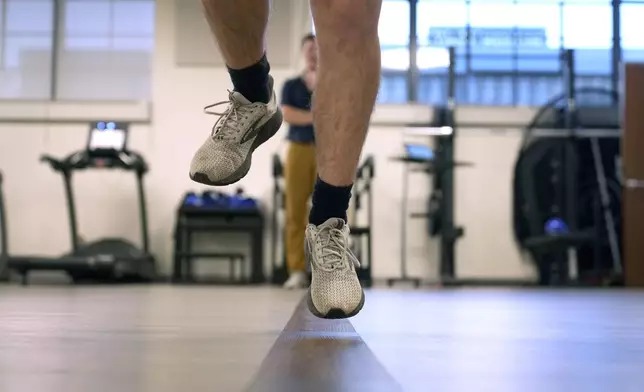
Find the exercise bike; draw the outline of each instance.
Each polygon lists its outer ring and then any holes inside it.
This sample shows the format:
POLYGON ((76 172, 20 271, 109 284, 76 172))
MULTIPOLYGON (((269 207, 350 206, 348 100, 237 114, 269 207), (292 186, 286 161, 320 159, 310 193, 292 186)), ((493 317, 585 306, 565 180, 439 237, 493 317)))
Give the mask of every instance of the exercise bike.
MULTIPOLYGON (((153 281, 156 275, 156 265, 154 257, 150 254, 145 197, 143 183, 143 178, 149 168, 141 155, 126 148, 129 125, 125 123, 103 122, 95 122, 90 125, 89 139, 85 149, 73 153, 62 159, 58 159, 48 155, 43 155, 40 160, 47 164, 56 172, 63 176, 68 210, 71 244, 72 249, 69 253, 59 257, 25 256, 10 255, 6 248, 6 241, 3 242, 5 264, 8 270, 21 276, 23 284, 27 284, 29 273, 33 271, 61 271, 67 273, 74 283, 87 282, 99 282, 108 283, 153 281), (72 186, 72 174, 77 171, 94 169, 119 169, 134 172, 136 176, 140 212, 142 244, 140 248, 123 238, 107 238, 85 243, 80 243, 77 227, 76 211, 72 186)), ((4 213, 4 206, 0 197, 0 212, 6 225, 6 217, 4 213)))

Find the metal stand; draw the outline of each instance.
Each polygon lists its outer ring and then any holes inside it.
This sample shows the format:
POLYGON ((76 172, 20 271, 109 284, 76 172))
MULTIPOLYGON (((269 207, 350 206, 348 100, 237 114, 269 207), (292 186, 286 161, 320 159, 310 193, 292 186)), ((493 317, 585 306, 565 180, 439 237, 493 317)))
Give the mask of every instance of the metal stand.
MULTIPOLYGON (((565 71, 564 75, 566 88, 565 92, 567 104, 565 122, 565 128, 570 132, 566 143, 561 150, 564 175, 562 183, 563 187, 561 196, 562 202, 558 205, 563 205, 565 209, 565 217, 569 231, 574 233, 578 231, 578 213, 577 209, 578 189, 577 179, 578 163, 575 158, 576 142, 576 119, 576 115, 575 72, 574 53, 571 49, 564 52, 564 67, 565 71)), ((576 246, 569 246, 566 251, 567 255, 567 273, 569 281, 576 281, 578 277, 579 264, 576 246)))
MULTIPOLYGON (((456 164, 454 157, 454 143, 456 135, 456 127, 454 115, 455 109, 455 87, 456 83, 455 62, 455 48, 449 48, 449 65, 447 79, 447 87, 446 108, 441 112, 442 117, 438 128, 432 127, 414 132, 418 135, 424 134, 435 137, 436 143, 436 156, 433 161, 424 162, 424 171, 430 175, 434 176, 434 191, 440 193, 440 219, 441 223, 440 244, 439 284, 451 284, 456 281, 455 272, 455 246, 458 239, 464 235, 464 228, 455 226, 454 217, 454 170, 459 165, 469 165, 468 163, 456 164)), ((386 283, 390 286, 397 282, 413 283, 417 288, 420 284, 421 278, 410 278, 407 274, 407 219, 410 215, 408 211, 408 200, 409 165, 415 163, 401 159, 397 159, 404 163, 403 180, 403 192, 401 206, 401 277, 388 279, 386 283)), ((419 214, 410 214, 417 217, 419 214)), ((429 214, 420 214, 427 217, 429 214)))
POLYGON ((445 125, 452 130, 451 134, 441 140, 442 144, 440 160, 444 163, 442 183, 443 203, 441 210, 442 214, 443 230, 441 234, 440 281, 444 283, 456 280, 456 270, 455 266, 456 252, 456 241, 464 235, 464 229, 455 226, 454 217, 454 171, 456 167, 455 160, 455 139, 457 135, 457 131, 455 121, 455 112, 456 104, 455 95, 456 91, 455 54, 455 48, 451 47, 449 50, 449 63, 447 97, 447 106, 445 116, 445 125))
POLYGON ((409 167, 407 163, 403 163, 403 182, 401 206, 401 250, 400 254, 401 260, 400 269, 401 267, 401 273, 400 277, 387 279, 387 285, 391 287, 396 283, 412 283, 417 289, 420 285, 422 279, 416 278, 408 277, 407 264, 407 217, 409 216, 408 209, 408 198, 409 176, 409 167))
POLYGON ((610 198, 603 162, 601 158, 601 153, 598 138, 591 138, 591 144, 592 152, 600 194, 601 202, 601 207, 608 235, 612 264, 614 273, 619 276, 623 275, 623 271, 622 260, 618 236, 615 226, 615 219, 612 212, 610 198))

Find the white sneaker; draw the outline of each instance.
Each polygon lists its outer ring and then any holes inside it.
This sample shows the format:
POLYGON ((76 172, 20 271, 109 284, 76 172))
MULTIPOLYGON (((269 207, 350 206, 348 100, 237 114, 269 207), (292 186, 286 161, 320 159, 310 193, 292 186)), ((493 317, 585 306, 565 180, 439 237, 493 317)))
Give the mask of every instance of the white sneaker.
POLYGON ((350 228, 342 219, 333 218, 328 220, 320 226, 308 225, 305 236, 305 255, 310 264, 312 275, 312 279, 308 295, 308 308, 316 317, 331 319, 347 318, 356 315, 364 305, 365 297, 356 272, 359 263, 348 247, 350 228))
POLYGON ((300 289, 308 287, 309 283, 307 273, 298 271, 290 274, 289 279, 284 283, 283 288, 291 290, 296 289, 300 289))
POLYGON ((207 185, 218 186, 230 185, 242 179, 249 171, 254 150, 273 136, 280 129, 282 122, 282 113, 278 106, 273 88, 273 79, 269 76, 269 85, 272 96, 268 104, 258 102, 252 103, 241 94, 234 91, 229 91, 229 100, 216 103, 205 108, 206 113, 220 116, 213 127, 211 134, 194 156, 190 168, 190 178, 194 181, 207 185), (228 105, 224 112, 211 112, 207 109, 224 104, 228 105))

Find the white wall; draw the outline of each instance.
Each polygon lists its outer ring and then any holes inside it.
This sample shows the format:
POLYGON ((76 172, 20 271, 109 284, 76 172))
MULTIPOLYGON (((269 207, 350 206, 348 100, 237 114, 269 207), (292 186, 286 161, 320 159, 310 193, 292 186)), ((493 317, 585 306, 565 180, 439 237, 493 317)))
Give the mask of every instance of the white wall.
MULTIPOLYGON (((205 139, 215 118, 203 115, 202 106, 225 98, 229 83, 226 72, 221 69, 175 67, 173 7, 172 0, 159 0, 157 12, 157 44, 154 61, 152 125, 135 125, 131 132, 131 147, 143 153, 150 163, 151 171, 146 181, 153 252, 157 255, 165 271, 170 271, 174 210, 185 190, 202 188, 188 180, 188 166, 193 152, 205 139)), ((519 139, 518 130, 492 131, 481 129, 462 130, 457 142, 457 159, 474 162, 476 167, 457 170, 456 218, 466 228, 466 235, 459 243, 457 272, 462 277, 475 278, 488 277, 523 278, 532 276, 533 272, 529 264, 522 261, 513 243, 511 228, 511 176, 519 139)), ((84 145, 87 130, 83 124, 32 124, 15 122, 0 124, 0 170, 4 171, 11 252, 55 254, 65 252, 69 246, 62 180, 37 160, 41 153, 63 155, 84 145)), ((382 277, 397 276, 400 257, 400 218, 402 166, 388 159, 402 151, 403 136, 402 127, 373 125, 363 153, 376 156, 377 176, 375 181, 376 211, 374 226, 375 276, 382 277)), ((138 225, 132 223, 136 213, 134 180, 124 173, 80 173, 75 182, 78 198, 80 228, 86 240, 112 234, 138 240, 138 225)), ((411 273, 430 279, 436 277, 438 249, 436 241, 427 241, 424 220, 409 220, 408 254, 411 273)), ((259 198, 270 208, 272 182, 270 160, 273 153, 283 147, 283 132, 255 153, 252 171, 238 185, 259 198)), ((472 108, 459 110, 459 117, 468 122, 526 124, 533 110, 472 108)), ((374 119, 389 123, 394 120, 404 123, 424 118, 427 108, 376 108, 374 119)), ((96 114, 118 112, 119 108, 74 104, 54 111, 50 108, 29 109, 42 117, 70 115, 94 110, 96 114)), ((420 174, 414 174, 411 186, 410 211, 424 211, 429 188, 429 179, 420 174)), ((19 108, 0 103, 0 117, 15 118, 19 108)), ((273 76, 279 86, 295 69, 273 69, 273 76)), ((145 108, 140 105, 128 113, 133 117, 142 116, 145 108)), ((301 21, 294 21, 294 25, 302 26, 297 34, 306 32, 305 13, 301 21)))

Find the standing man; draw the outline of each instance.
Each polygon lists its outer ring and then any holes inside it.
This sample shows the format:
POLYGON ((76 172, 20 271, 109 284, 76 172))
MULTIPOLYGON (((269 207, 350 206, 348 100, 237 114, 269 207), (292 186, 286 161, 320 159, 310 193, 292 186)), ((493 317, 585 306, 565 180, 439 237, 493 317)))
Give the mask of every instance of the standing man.
MULTIPOLYGON (((346 222, 352 186, 379 87, 381 56, 378 34, 378 24, 382 0, 309 0, 316 29, 319 61, 312 109, 316 141, 316 158, 318 177, 315 184, 309 221, 305 234, 305 255, 311 266, 312 280, 307 298, 309 310, 316 316, 324 318, 346 318, 357 314, 364 306, 364 294, 356 273, 358 261, 348 248, 349 228, 346 222)), ((207 139, 195 154, 190 167, 190 177, 197 182, 218 186, 232 184, 243 178, 249 172, 253 151, 275 134, 281 126, 282 114, 276 103, 269 63, 266 56, 266 32, 271 0, 202 0, 206 17, 226 63, 233 86, 227 106, 213 127, 207 139)))
POLYGON ((289 125, 287 138, 289 142, 286 159, 285 170, 286 224, 286 258, 289 275, 284 287, 288 289, 292 289, 308 287, 308 277, 306 273, 304 248, 305 230, 307 225, 308 203, 313 191, 317 176, 314 138, 313 117, 311 110, 311 100, 315 84, 317 65, 317 48, 314 34, 308 34, 301 40, 301 47, 305 65, 304 71, 297 77, 286 81, 282 90, 281 107, 284 119, 289 125))

